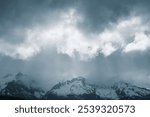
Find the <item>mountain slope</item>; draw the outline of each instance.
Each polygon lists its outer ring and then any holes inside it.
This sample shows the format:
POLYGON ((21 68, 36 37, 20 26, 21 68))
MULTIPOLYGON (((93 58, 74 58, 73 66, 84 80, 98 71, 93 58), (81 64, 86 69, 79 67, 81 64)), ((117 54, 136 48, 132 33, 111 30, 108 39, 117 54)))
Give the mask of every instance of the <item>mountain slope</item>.
POLYGON ((90 99, 95 98, 94 87, 91 87, 93 86, 87 84, 85 80, 85 78, 79 77, 77 78, 75 78, 69 81, 68 79, 68 81, 56 84, 50 91, 48 91, 44 97, 44 99, 90 99))
POLYGON ((35 87, 34 88, 34 83, 33 81, 29 81, 27 80, 29 76, 25 75, 21 73, 19 73, 17 74, 13 76, 14 75, 9 75, 5 76, 1 83, 1 90, 0 92, 1 98, 8 97, 6 98, 11 98, 16 99, 14 98, 23 99, 41 99, 44 94, 44 91, 42 89, 35 87))
POLYGON ((63 82, 61 82, 55 85, 46 93, 40 88, 39 88, 34 80, 30 80, 33 79, 29 76, 21 73, 15 74, 17 75, 8 74, 1 79, 0 82, 0 99, 47 99, 45 100, 52 99, 72 99, 77 100, 75 99, 86 100, 92 100, 90 99, 97 100, 122 100, 127 99, 125 100, 132 99, 139 99, 141 100, 146 99, 150 99, 150 90, 129 84, 129 83, 122 82, 118 82, 109 86, 98 86, 93 84, 89 84, 86 80, 85 78, 81 77, 73 78, 72 80, 68 80, 63 82))
POLYGON ((50 91, 48 91, 44 97, 44 99, 114 99, 112 100, 117 99, 150 99, 150 90, 146 89, 147 88, 142 88, 135 86, 132 85, 127 83, 121 82, 116 83, 111 86, 107 87, 97 86, 89 84, 86 82, 85 78, 79 77, 80 78, 75 78, 69 81, 64 82, 56 84, 50 91))
POLYGON ((145 88, 138 87, 127 83, 121 82, 120 82, 116 84, 112 87, 116 92, 117 94, 120 98, 121 99, 150 99, 150 90, 149 90, 145 88))

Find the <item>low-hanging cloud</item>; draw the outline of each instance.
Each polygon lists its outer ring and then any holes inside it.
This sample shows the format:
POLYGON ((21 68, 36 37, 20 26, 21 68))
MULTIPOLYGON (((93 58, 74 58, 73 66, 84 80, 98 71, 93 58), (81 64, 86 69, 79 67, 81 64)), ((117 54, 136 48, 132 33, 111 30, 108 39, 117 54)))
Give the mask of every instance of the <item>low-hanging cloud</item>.
POLYGON ((33 77, 29 79, 34 79, 49 90, 51 86, 52 86, 58 82, 80 76, 87 78, 91 82, 97 83, 99 85, 104 83, 108 84, 114 81, 123 80, 128 81, 143 87, 150 87, 150 51, 149 53, 150 45, 150 29, 149 0, 127 0, 123 1, 117 0, 43 0, 0 0, 0 74, 1 78, 9 73, 15 74, 19 72, 33 76, 33 77))
POLYGON ((32 28, 20 29, 23 34, 21 38, 23 38, 23 42, 18 43, 16 44, 5 41, 5 39, 1 39, 0 42, 0 54, 6 55, 16 59, 21 59, 25 60, 37 54, 42 51, 42 49, 46 48, 47 49, 56 48, 58 53, 62 54, 66 54, 72 58, 79 57, 80 60, 87 60, 95 57, 100 54, 102 54, 107 57, 113 53, 118 50, 121 50, 122 53, 126 54, 130 52, 139 51, 147 51, 150 47, 150 36, 148 32, 149 31, 150 31, 148 24, 149 23, 145 24, 144 25, 142 17, 132 15, 127 18, 120 18, 117 23, 112 23, 110 22, 108 26, 102 31, 98 33, 91 33, 89 34, 83 33, 81 29, 79 28, 78 23, 80 23, 84 22, 84 17, 83 19, 82 14, 79 14, 76 9, 69 9, 68 12, 64 12, 60 13, 60 19, 55 21, 55 22, 46 25, 36 25, 32 28))

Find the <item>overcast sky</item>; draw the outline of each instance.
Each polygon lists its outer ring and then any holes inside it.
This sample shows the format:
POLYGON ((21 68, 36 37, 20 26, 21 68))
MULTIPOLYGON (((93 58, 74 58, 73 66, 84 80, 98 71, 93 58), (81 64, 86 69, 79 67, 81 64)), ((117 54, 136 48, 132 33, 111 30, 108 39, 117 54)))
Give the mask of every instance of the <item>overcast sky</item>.
POLYGON ((109 81, 118 81, 122 80, 150 88, 150 17, 149 13, 150 7, 150 0, 74 0, 0 0, 0 75, 1 77, 8 73, 17 74, 15 73, 22 72, 32 76, 41 82, 50 85, 67 79, 71 79, 74 77, 82 76, 95 83, 103 83, 109 81))

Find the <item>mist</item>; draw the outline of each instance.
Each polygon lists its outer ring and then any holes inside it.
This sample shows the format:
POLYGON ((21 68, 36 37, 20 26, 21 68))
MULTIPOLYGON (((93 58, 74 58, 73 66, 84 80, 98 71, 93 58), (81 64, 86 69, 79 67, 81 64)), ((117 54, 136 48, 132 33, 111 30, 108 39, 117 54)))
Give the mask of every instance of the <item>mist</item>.
POLYGON ((141 2, 137 0, 130 1, 128 0, 122 2, 118 0, 107 1, 101 0, 60 0, 21 0, 23 1, 15 0, 0 0, 0 76, 1 78, 9 73, 14 74, 21 72, 30 76, 36 81, 40 83, 40 86, 45 88, 47 90, 57 83, 63 81, 81 76, 86 78, 90 83, 101 84, 110 84, 119 81, 125 81, 140 86, 150 88, 150 29, 148 0, 144 0, 141 2))

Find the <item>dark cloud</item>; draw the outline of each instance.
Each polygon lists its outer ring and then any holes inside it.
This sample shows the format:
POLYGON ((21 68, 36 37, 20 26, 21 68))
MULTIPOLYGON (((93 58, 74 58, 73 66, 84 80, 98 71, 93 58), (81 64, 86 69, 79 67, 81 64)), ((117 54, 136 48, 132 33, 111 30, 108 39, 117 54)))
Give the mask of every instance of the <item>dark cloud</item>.
POLYGON ((104 0, 81 0, 81 1, 79 0, 79 10, 84 14, 84 18, 85 20, 82 26, 90 31, 96 31, 96 32, 105 28, 108 23, 112 22, 116 22, 118 19, 120 17, 128 15, 130 12, 130 8, 133 4, 133 2, 131 1, 124 1, 120 2, 119 0, 110 0, 112 1, 104 0))
POLYGON ((39 25, 46 24, 47 22, 54 21, 59 17, 59 13, 62 11, 64 11, 69 7, 70 7, 74 4, 74 0, 61 0, 63 1, 57 0, 20 0, 0 0, 0 37, 3 38, 7 39, 12 42, 22 41, 21 36, 16 35, 15 32, 17 30, 22 30, 27 28, 31 28, 35 26, 36 25, 41 24, 39 25))
POLYGON ((79 26, 84 30, 82 31, 86 31, 89 33, 93 32, 96 33, 105 29, 110 23, 114 23, 118 21, 118 19, 125 18, 123 17, 127 17, 132 13, 133 13, 137 15, 144 15, 144 17, 149 17, 149 0, 141 0, 143 1, 137 0, 122 0, 124 1, 116 0, 91 0, 76 0, 78 1, 77 4, 78 11, 83 14, 84 20, 79 26))
MULTIPOLYGON (((70 8, 76 8, 77 12, 81 14, 84 19, 83 22, 79 22, 79 26, 83 32, 89 33, 93 33, 102 31, 110 23, 118 21, 120 18, 129 16, 131 12, 135 12, 137 14, 143 15, 143 17, 149 17, 149 6, 150 2, 147 0, 140 1, 140 0, 84 0, 0 0, 0 38, 8 41, 12 43, 17 43, 23 41, 22 36, 17 35, 13 32, 16 30, 22 30, 26 28, 31 28, 37 25, 43 25, 49 22, 55 22, 59 17, 60 12, 64 11, 65 13, 70 8)), ((65 55, 61 54, 57 54, 56 50, 44 50, 39 54, 26 61, 13 59, 12 58, 0 55, 0 76, 3 76, 8 73, 16 73, 20 71, 26 74, 32 75, 42 83, 44 87, 44 83, 46 86, 50 87, 57 82, 61 80, 70 79, 77 76, 83 76, 88 78, 91 82, 100 83, 109 82, 107 81, 124 80, 130 81, 141 84, 140 82, 145 85, 150 85, 150 83, 146 81, 150 75, 150 56, 149 52, 133 53, 125 54, 121 54, 121 52, 117 51, 109 57, 104 57, 102 54, 88 61, 81 61, 77 59, 73 59, 65 55)))
POLYGON ((95 32, 99 32, 99 31, 104 29, 110 22, 115 22, 121 17, 127 16, 135 9, 140 11, 148 8, 149 1, 147 0, 139 1, 141 0, 125 0, 120 2, 120 0, 110 0, 112 1, 106 0, 55 0, 12 0, 0 0, 0 31, 1 37, 6 36, 8 40, 9 39, 8 35, 13 38, 11 40, 15 41, 17 38, 17 40, 22 37, 15 37, 13 30, 18 29, 33 27, 36 24, 41 24, 51 20, 54 21, 52 20, 58 19, 54 16, 59 16, 59 13, 68 9, 72 7, 76 8, 78 12, 82 14, 84 18, 84 21, 78 25, 84 30, 82 31, 95 32), (48 16, 52 16, 49 19, 48 18, 47 20, 48 16))

